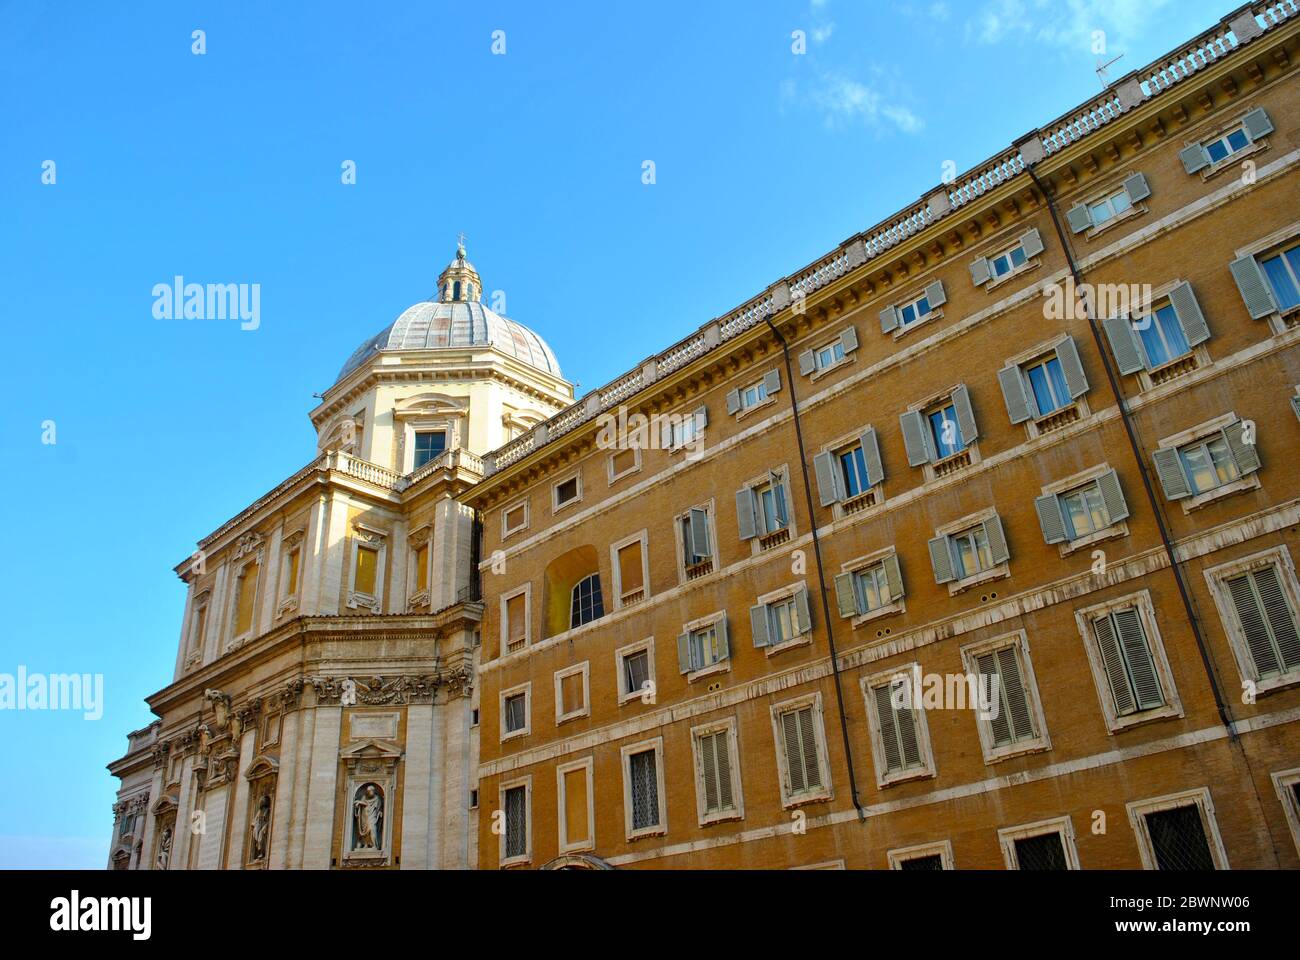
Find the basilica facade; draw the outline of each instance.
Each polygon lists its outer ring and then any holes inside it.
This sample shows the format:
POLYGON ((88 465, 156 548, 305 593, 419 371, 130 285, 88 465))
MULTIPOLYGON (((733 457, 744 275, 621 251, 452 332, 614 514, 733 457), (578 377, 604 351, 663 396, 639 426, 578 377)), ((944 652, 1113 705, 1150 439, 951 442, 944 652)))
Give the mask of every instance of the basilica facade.
POLYGON ((173 682, 148 700, 157 718, 109 768, 121 779, 110 864, 119 868, 558 868, 1194 869, 1300 867, 1300 463, 1300 8, 1292 1, 1243 5, 1211 29, 868 229, 576 400, 540 337, 483 307, 480 279, 460 248, 434 294, 358 349, 312 416, 319 436, 316 459, 204 540, 176 569, 188 590, 173 682))

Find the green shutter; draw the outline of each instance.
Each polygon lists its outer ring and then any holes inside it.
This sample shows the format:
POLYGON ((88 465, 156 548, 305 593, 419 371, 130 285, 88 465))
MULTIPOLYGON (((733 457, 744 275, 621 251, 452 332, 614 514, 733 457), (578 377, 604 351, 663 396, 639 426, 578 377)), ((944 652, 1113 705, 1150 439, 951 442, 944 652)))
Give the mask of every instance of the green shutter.
POLYGON ((909 411, 900 415, 900 422, 909 464, 914 467, 927 463, 934 459, 932 444, 928 436, 928 426, 922 413, 918 411, 909 411))
POLYGON ((741 410, 741 406, 739 390, 733 389, 726 394, 725 401, 727 412, 732 415, 736 414, 741 410))
POLYGON ((999 515, 995 515, 982 523, 988 540, 992 561, 995 565, 1003 563, 1009 560, 1009 551, 1002 523, 999 515))
POLYGON ((1169 294, 1170 302, 1183 329, 1189 345, 1196 346, 1210 338, 1210 330, 1189 282, 1184 281, 1172 289, 1169 294))
POLYGON ((1045 248, 1039 230, 1036 228, 1030 230, 1022 236, 1020 245, 1028 261, 1043 253, 1045 248))
POLYGON ((762 648, 767 646, 771 643, 769 630, 768 609, 764 603, 750 607, 751 628, 754 648, 762 648))
POLYGON ((1106 508, 1110 523, 1114 524, 1129 517, 1130 512, 1120 486, 1116 471, 1110 470, 1096 480, 1106 508))
POLYGON ((838 575, 834 578, 837 601, 840 616, 844 618, 851 618, 858 614, 856 593, 854 585, 854 576, 851 572, 838 575))
POLYGON ((890 333, 899 327, 899 312, 895 306, 889 306, 882 310, 879 314, 880 325, 883 333, 890 333))
POLYGON ((839 465, 838 460, 833 452, 827 451, 817 454, 814 458, 814 468, 817 481, 820 502, 822 506, 829 506, 841 500, 844 496, 839 481, 839 465))
POLYGON ((796 625, 799 636, 811 632, 811 619, 809 605, 809 597, 806 588, 801 586, 794 596, 795 604, 796 625))
POLYGON ((1140 172, 1135 172, 1125 179, 1123 186, 1129 197, 1131 203, 1135 205, 1141 201, 1147 199, 1152 193, 1146 176, 1140 172))
MULTIPOLYGON (((993 691, 998 700, 996 717, 990 710, 989 721, 994 745, 1004 745, 1012 742, 1012 728, 1010 722, 1010 712, 1007 706, 1007 692, 999 670, 997 659, 993 651, 976 656, 977 671, 980 677, 998 678, 993 691)), ((987 681, 992 684, 993 680, 987 681)))
POLYGON ((1073 337, 1068 336, 1057 345, 1056 351, 1071 399, 1077 399, 1088 392, 1089 386, 1081 361, 1076 342, 1073 337))
POLYGON ((899 562, 897 554, 891 554, 882 561, 890 594, 890 602, 896 602, 904 596, 904 589, 899 562))
POLYGON ((928 540, 928 545, 935 579, 937 584, 948 583, 954 579, 953 563, 948 539, 945 535, 928 540))
POLYGON ((879 723, 879 728, 884 757, 885 774, 902 768, 901 752, 892 703, 891 684, 886 684, 872 689, 875 700, 879 723))
POLYGON ((1094 619, 1093 625, 1106 676, 1117 716, 1126 716, 1136 711, 1135 701, 1124 665, 1124 659, 1112 617, 1107 615, 1094 619))
POLYGON ((1090 209, 1086 204, 1080 203, 1071 208, 1066 215, 1072 233, 1077 234, 1087 231, 1093 224, 1090 209))
POLYGON ((781 377, 779 369, 773 369, 764 374, 763 381, 767 396, 771 396, 777 393, 781 390, 781 377))
POLYGON ((1251 319, 1261 319, 1269 316, 1278 311, 1278 305, 1272 288, 1257 260, 1251 255, 1234 260, 1230 265, 1230 269, 1251 319))
POLYGON ((715 812, 719 807, 717 767, 716 745, 714 735, 703 735, 698 740, 700 750, 704 792, 704 806, 706 812, 715 812))
POLYGON ((1198 143, 1188 146, 1179 152, 1179 158, 1183 163, 1187 174, 1194 174, 1199 172, 1210 165, 1211 161, 1208 152, 1203 145, 1198 143))
POLYGON ((1046 544, 1056 544, 1069 540, 1065 527, 1063 516, 1057 495, 1049 494, 1035 499, 1035 507, 1046 544))
POLYGON ((990 262, 987 258, 981 257, 971 263, 969 267, 973 283, 978 287, 988 283, 991 277, 991 271, 990 262))
POLYGON ((807 786, 804 770, 803 756, 800 746, 798 711, 791 710, 780 715, 780 719, 786 756, 789 786, 789 793, 796 794, 803 792, 807 786))
POLYGON ((930 309, 933 310, 945 304, 946 302, 946 292, 943 284, 941 280, 936 280, 925 288, 924 294, 930 309))
POLYGON ((1144 369, 1146 364, 1130 319, 1123 317, 1115 317, 1102 320, 1118 369, 1121 374, 1130 374, 1144 369))
POLYGON ((818 759, 818 752, 814 730, 812 706, 799 709, 798 713, 800 738, 805 771, 805 783, 811 787, 822 787, 818 759))
POLYGON ((854 352, 858 348, 859 344, 855 326, 849 326, 841 333, 840 338, 841 345, 843 350, 846 355, 854 352))
POLYGON ((1151 651, 1138 612, 1135 608, 1125 608, 1115 612, 1114 619, 1119 641, 1132 684, 1138 710, 1146 710, 1164 705, 1165 701, 1151 651))
POLYGON ((1017 647, 1013 645, 1001 648, 997 652, 999 664, 999 674, 1002 679, 1010 714, 1011 727, 1016 741, 1033 738, 1035 734, 1029 703, 1027 690, 1023 679, 1016 651, 1017 647))
POLYGON ((964 443, 968 445, 974 442, 978 437, 978 431, 970 401, 968 388, 963 384, 959 384, 953 391, 951 397, 956 417, 964 443))
POLYGON ((998 377, 1011 423, 1018 424, 1030 419, 1037 413, 1033 407, 1033 399, 1026 387, 1023 374, 1019 366, 1011 365, 998 370, 998 377))
POLYGON ((1279 654, 1282 667, 1288 671, 1300 667, 1300 635, 1297 631, 1296 619, 1282 586, 1277 567, 1269 565, 1254 572, 1253 576, 1259 597, 1279 654))
POLYGON ((810 350, 805 350, 798 355, 798 362, 800 374, 805 376, 809 375, 815 371, 816 364, 814 352, 810 350))
MULTIPOLYGON (((693 657, 693 652, 689 633, 683 633, 677 637, 677 645, 679 660, 679 672, 684 674, 690 672, 695 669, 693 657)), ((627 693, 633 693, 630 689, 627 693)))
POLYGON ((745 540, 753 539, 757 533, 757 519, 755 509, 755 497, 753 491, 748 487, 744 487, 736 492, 736 503, 738 522, 738 531, 740 539, 745 540))
POLYGON ((1156 466, 1157 474, 1166 497, 1172 501, 1190 496, 1191 490, 1178 450, 1174 448, 1158 448, 1152 455, 1156 466))
POLYGON ((718 807, 723 810, 731 809, 734 804, 732 792, 732 776, 730 766, 730 758, 729 737, 727 731, 721 731, 713 735, 714 743, 714 753, 717 765, 718 807))
POLYGON ((715 628, 717 638, 718 658, 719 662, 730 658, 730 651, 728 621, 725 615, 715 624, 715 628))
POLYGON ((1258 678, 1263 679, 1275 676, 1282 672, 1282 666, 1272 639, 1271 632, 1262 604, 1258 598, 1250 574, 1231 579, 1226 582, 1258 678))
POLYGON ((1252 142, 1258 141, 1274 131, 1274 125, 1266 111, 1262 108, 1257 108, 1244 115, 1242 122, 1244 127, 1252 142))
POLYGON ((689 526, 690 534, 690 547, 696 557, 705 558, 710 555, 708 532, 708 515, 706 510, 691 508, 689 526))
POLYGON ((1261 465, 1256 444, 1245 442, 1244 437, 1244 426, 1240 420, 1222 429, 1222 434, 1243 477, 1257 472, 1261 465))
POLYGON ((883 480, 883 469, 876 430, 869 426, 860 438, 860 443, 866 468, 868 487, 874 487, 883 480))

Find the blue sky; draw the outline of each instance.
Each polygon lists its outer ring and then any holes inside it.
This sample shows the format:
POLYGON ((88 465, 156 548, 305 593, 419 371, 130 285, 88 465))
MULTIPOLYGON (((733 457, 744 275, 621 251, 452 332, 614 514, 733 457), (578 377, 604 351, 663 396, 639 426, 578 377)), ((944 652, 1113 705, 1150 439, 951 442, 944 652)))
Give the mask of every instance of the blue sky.
POLYGON ((172 569, 201 537, 312 458, 315 438, 306 414, 354 348, 431 290, 461 231, 488 291, 503 290, 508 314, 542 333, 581 395, 929 191, 949 160, 963 171, 1099 91, 1091 33, 1104 29, 1114 78, 1168 51, 1228 13, 1230 0, 1019 0, 576 3, 37 3, 0 0, 0 321, 9 357, 0 395, 0 427, 9 457, 0 484, 10 514, 0 555, 0 581, 9 585, 0 670, 104 675, 103 718, 65 712, 0 711, 0 866, 103 866, 115 783, 103 767, 125 749, 125 733, 153 719, 142 699, 170 681, 184 602, 172 569), (260 324, 154 319, 152 289, 179 274, 192 282, 261 284, 260 324), (341 184, 341 164, 355 162, 356 184, 341 184), (807 53, 794 54, 792 31, 805 31, 807 53), (195 29, 205 30, 206 53, 191 52, 195 29), (505 55, 492 54, 494 30, 505 31, 505 55), (655 184, 641 183, 644 161, 655 162, 655 184), (41 183, 44 161, 54 160, 54 184, 41 183))

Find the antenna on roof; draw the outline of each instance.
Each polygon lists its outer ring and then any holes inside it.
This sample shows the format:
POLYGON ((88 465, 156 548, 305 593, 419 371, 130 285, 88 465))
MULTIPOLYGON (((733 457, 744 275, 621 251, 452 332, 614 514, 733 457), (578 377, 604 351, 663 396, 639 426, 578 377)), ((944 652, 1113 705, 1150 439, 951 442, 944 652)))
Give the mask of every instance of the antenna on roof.
POLYGON ((1097 76, 1102 85, 1104 90, 1109 86, 1108 73, 1108 68, 1123 58, 1123 54, 1121 54, 1105 63, 1100 62, 1100 57, 1096 70, 1097 76))

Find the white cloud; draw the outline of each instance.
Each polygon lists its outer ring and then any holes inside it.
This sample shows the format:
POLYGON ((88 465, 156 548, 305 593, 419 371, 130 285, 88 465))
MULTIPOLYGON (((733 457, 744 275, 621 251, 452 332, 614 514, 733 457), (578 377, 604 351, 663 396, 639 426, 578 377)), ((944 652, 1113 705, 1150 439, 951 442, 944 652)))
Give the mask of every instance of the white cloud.
POLYGON ((834 129, 857 123, 863 123, 873 128, 893 127, 906 134, 915 134, 924 129, 924 121, 909 109, 893 100, 888 91, 840 73, 822 72, 816 81, 802 86, 794 78, 784 81, 781 88, 783 102, 811 108, 821 114, 827 127, 834 129))
POLYGON ((819 44, 830 38, 834 30, 835 25, 833 22, 828 24, 814 26, 810 35, 814 43, 819 44))
POLYGON ((1105 32, 1107 52, 1122 52, 1122 46, 1140 37, 1143 32, 1174 0, 985 0, 966 22, 966 37, 978 43, 995 44, 1010 40, 1039 43, 1077 51, 1086 56, 1093 55, 1094 32, 1105 32))

